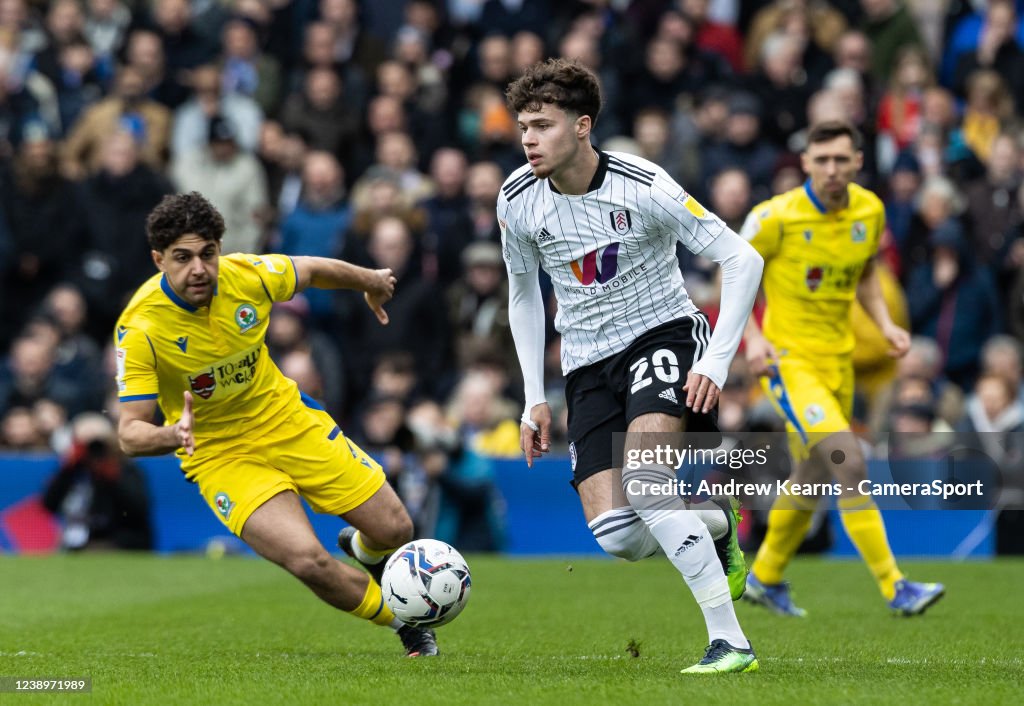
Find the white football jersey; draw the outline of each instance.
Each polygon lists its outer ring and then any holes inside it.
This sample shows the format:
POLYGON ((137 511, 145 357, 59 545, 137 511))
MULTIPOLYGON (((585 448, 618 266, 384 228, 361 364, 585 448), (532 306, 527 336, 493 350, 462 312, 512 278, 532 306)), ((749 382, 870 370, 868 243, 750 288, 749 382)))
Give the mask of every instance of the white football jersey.
POLYGON ((721 220, 707 211, 657 165, 642 158, 618 152, 599 152, 599 166, 586 194, 566 195, 559 193, 549 179, 537 179, 528 164, 518 169, 504 183, 498 198, 497 209, 506 266, 511 274, 523 274, 542 266, 552 280, 558 304, 555 326, 562 336, 561 362, 564 374, 619 353, 647 330, 698 311, 686 291, 676 255, 677 239, 693 253, 700 253, 727 228, 721 220))

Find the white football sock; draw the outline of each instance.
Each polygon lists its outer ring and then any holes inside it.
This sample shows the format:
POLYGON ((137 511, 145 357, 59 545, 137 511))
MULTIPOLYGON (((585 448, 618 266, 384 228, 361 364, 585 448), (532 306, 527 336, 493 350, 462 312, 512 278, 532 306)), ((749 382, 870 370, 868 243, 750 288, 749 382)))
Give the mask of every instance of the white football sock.
POLYGON ((378 564, 385 559, 391 550, 387 550, 382 552, 371 553, 365 545, 362 538, 361 532, 357 531, 353 537, 352 544, 353 554, 357 560, 366 565, 374 565, 378 564))
POLYGON ((710 640, 723 639, 734 647, 743 648, 750 646, 738 623, 732 603, 728 583, 717 555, 708 529, 695 512, 687 510, 681 497, 649 494, 643 491, 650 486, 664 486, 668 478, 674 478, 674 472, 667 467, 651 466, 635 470, 623 469, 623 486, 638 492, 627 493, 630 503, 663 549, 669 560, 678 570, 691 590, 704 615, 710 640))
POLYGON ((690 511, 695 513, 707 527, 713 539, 717 541, 727 534, 729 527, 728 519, 722 508, 710 501, 706 501, 698 504, 691 504, 689 507, 690 511))

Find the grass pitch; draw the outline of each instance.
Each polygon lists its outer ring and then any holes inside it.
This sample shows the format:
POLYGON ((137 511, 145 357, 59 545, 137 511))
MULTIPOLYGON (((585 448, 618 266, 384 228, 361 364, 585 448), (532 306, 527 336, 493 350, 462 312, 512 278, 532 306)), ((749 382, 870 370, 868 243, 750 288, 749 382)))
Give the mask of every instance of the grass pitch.
POLYGON ((258 559, 105 555, 0 558, 0 677, 92 677, 92 695, 0 694, 0 703, 192 704, 412 704, 700 704, 760 704, 952 703, 1017 704, 1024 671, 1024 604, 1015 593, 1024 582, 1024 562, 952 563, 901 562, 912 578, 946 582, 948 595, 922 618, 891 617, 860 562, 797 560, 790 573, 798 603, 811 612, 807 620, 785 619, 741 603, 739 618, 759 655, 760 673, 712 677, 682 676, 678 671, 701 658, 707 637, 700 612, 679 576, 663 559, 632 564, 607 560, 520 560, 470 556, 474 585, 469 606, 455 622, 439 631, 441 658, 406 660, 390 632, 331 610, 282 570, 258 559))

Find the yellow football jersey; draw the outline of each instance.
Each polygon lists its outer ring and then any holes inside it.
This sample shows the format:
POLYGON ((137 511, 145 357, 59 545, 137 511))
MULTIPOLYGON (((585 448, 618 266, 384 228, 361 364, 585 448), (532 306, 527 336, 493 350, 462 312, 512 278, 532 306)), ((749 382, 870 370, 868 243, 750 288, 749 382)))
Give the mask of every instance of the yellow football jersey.
POLYGON ((190 390, 193 396, 194 426, 198 452, 243 438, 253 439, 254 431, 278 424, 287 406, 301 402, 296 384, 284 376, 270 358, 264 341, 272 303, 289 299, 296 293, 297 275, 292 259, 286 256, 233 254, 221 257, 215 293, 209 307, 195 309, 175 293, 161 272, 140 286, 122 314, 115 330, 118 393, 121 401, 156 399, 166 419, 175 423, 183 412, 183 393, 190 390))
POLYGON ((763 283, 767 304, 763 325, 765 335, 781 354, 811 356, 848 354, 855 348, 850 311, 865 266, 877 253, 884 226, 884 207, 879 198, 859 185, 849 184, 849 207, 837 212, 828 212, 807 183, 755 206, 740 232, 765 259, 763 283))

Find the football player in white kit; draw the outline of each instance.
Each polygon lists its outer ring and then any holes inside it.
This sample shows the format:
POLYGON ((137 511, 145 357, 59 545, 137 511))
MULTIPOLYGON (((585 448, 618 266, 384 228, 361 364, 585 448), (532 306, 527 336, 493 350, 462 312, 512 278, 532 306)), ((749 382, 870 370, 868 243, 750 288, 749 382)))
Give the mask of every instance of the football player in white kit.
POLYGON ((573 478, 589 527, 606 553, 636 561, 662 551, 680 572, 704 613, 710 643, 703 658, 683 673, 752 672, 759 663, 736 618, 732 602, 741 596, 747 570, 736 539, 736 503, 728 498, 705 504, 709 509, 688 509, 681 496, 655 494, 677 476, 671 467, 654 464, 624 464, 613 452, 613 434, 626 432, 626 451, 651 448, 661 435, 717 430, 716 405, 759 285, 763 261, 754 249, 693 199, 656 164, 628 154, 599 152, 591 145, 590 134, 602 106, 596 76, 576 61, 555 58, 532 66, 507 88, 506 97, 517 118, 528 163, 508 177, 498 197, 497 210, 510 286, 511 327, 524 377, 526 400, 520 439, 528 463, 549 450, 550 409, 545 401, 543 379, 544 311, 538 276, 541 266, 551 278, 558 304, 556 327, 561 334, 573 478), (676 242, 720 264, 722 271, 721 313, 714 332, 686 292, 676 256, 676 242))

